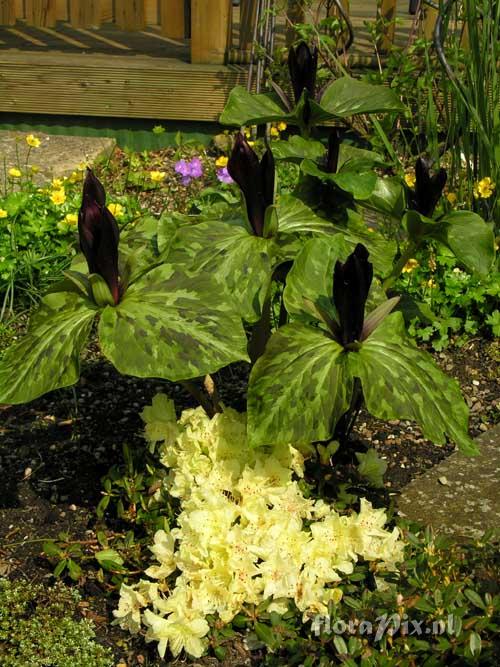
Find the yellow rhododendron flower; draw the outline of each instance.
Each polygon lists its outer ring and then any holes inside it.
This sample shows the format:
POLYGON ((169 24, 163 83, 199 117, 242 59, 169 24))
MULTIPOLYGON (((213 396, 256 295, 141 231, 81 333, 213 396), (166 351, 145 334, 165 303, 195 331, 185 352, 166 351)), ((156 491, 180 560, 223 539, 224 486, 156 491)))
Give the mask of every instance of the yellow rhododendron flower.
POLYGON ((13 178, 18 178, 22 176, 22 172, 18 168, 12 167, 14 168, 10 168, 8 172, 9 176, 13 178))
POLYGON ((415 259, 409 259, 405 265, 404 266, 402 270, 403 273, 410 273, 416 268, 419 266, 419 262, 415 259))
POLYGON ((193 657, 200 657, 208 645, 208 616, 217 616, 219 623, 227 624, 248 605, 256 606, 270 597, 272 609, 283 614, 292 602, 302 612, 305 623, 319 613, 328 614, 328 605, 340 602, 342 591, 335 586, 360 558, 374 562, 373 569, 394 569, 396 563, 402 560, 404 544, 396 527, 392 532, 385 529, 387 517, 383 510, 375 510, 368 501, 361 499, 359 514, 341 515, 327 501, 305 498, 297 480, 304 475, 304 457, 294 446, 282 445, 266 452, 248 447, 246 436, 246 416, 228 408, 210 419, 202 408, 185 410, 176 421, 174 405, 166 396, 159 393, 141 415, 146 424, 146 437, 152 446, 159 449, 160 460, 169 470, 165 485, 170 495, 179 499, 179 512, 175 529, 157 531, 151 549, 155 562, 145 572, 156 582, 142 580, 132 587, 122 586, 120 606, 115 614, 118 623, 135 631, 142 625, 146 628, 146 639, 158 642, 158 653, 163 657, 168 647, 175 657, 183 649, 193 657))
POLYGON ((61 189, 53 191, 50 197, 51 200, 54 205, 62 205, 66 201, 66 197, 64 188, 61 188, 61 189))
POLYGON ((495 189, 495 184, 490 177, 486 177, 478 181, 474 186, 473 193, 475 198, 481 198, 486 199, 490 198, 493 194, 495 189))
POLYGON ((123 216, 125 212, 125 210, 123 206, 119 203, 111 203, 107 205, 108 210, 111 212, 114 217, 119 218, 123 216))
POLYGON ((30 134, 26 136, 26 143, 32 148, 38 148, 41 144, 41 142, 39 138, 32 134, 30 134))
POLYGON ((161 171, 157 171, 155 170, 150 172, 150 179, 154 182, 158 183, 163 181, 166 177, 166 173, 161 171))
POLYGON ((227 166, 228 162, 228 157, 226 156, 221 156, 217 158, 215 162, 215 166, 219 168, 223 168, 227 166))
POLYGON ((277 124, 277 129, 281 132, 285 131, 287 128, 287 124, 284 122, 282 121, 277 124))
POLYGON ((8 212, 4 209, 0 208, 0 219, 2 219, 8 217, 8 212))
POLYGON ((414 172, 407 172, 404 177, 405 182, 410 188, 414 188, 414 187, 416 183, 416 177, 414 172))

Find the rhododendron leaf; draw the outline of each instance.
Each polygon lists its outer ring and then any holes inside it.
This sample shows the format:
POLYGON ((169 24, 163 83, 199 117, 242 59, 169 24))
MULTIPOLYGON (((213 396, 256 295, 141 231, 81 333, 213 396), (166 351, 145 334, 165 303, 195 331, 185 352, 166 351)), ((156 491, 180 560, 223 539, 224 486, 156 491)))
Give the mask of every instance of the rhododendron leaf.
POLYGON ((461 395, 458 383, 440 370, 429 353, 418 349, 406 334, 403 317, 399 311, 388 316, 362 344, 358 351, 349 353, 347 363, 351 374, 361 379, 363 393, 369 412, 379 419, 409 419, 417 422, 422 429, 424 436, 438 445, 446 443, 446 436, 458 446, 464 454, 471 455, 478 453, 477 447, 468 434, 468 408, 461 395))
POLYGON ((251 373, 248 394, 248 423, 250 444, 254 446, 285 443, 306 444, 316 440, 325 440, 331 437, 338 419, 348 409, 352 393, 352 380, 346 365, 346 354, 341 346, 325 331, 295 322, 281 328, 270 338, 263 356, 259 358, 251 373))
POLYGON ((395 92, 386 86, 369 84, 351 77, 345 76, 334 81, 327 88, 321 98, 320 104, 323 109, 335 116, 344 118, 356 114, 374 113, 394 111, 402 111, 406 108, 401 102, 395 92))
POLYGON ((47 294, 42 300, 40 307, 31 318, 27 334, 8 349, 0 363, 0 403, 10 403, 14 404, 28 402, 52 390, 74 384, 78 380, 80 372, 80 353, 89 336, 92 324, 98 310, 91 300, 73 292, 60 292, 47 294))
POLYGON ((220 222, 203 222, 179 229, 170 249, 169 261, 183 267, 197 275, 215 274, 228 293, 234 296, 234 304, 243 319, 248 322, 254 322, 260 318, 262 307, 268 291, 272 270, 272 256, 274 249, 274 240, 254 236, 242 227, 220 222))
POLYGON ((331 235, 342 234, 352 251, 358 243, 362 243, 368 250, 376 273, 380 275, 385 275, 392 269, 394 256, 396 252, 396 245, 394 241, 388 241, 376 232, 370 232, 360 216, 355 211, 347 210, 348 221, 346 225, 335 223, 318 215, 299 199, 291 195, 282 195, 279 200, 277 207, 278 211, 279 229, 280 236, 284 234, 301 233, 309 232, 318 235, 331 235))
POLYGON ((247 341, 240 317, 236 314, 232 300, 224 295, 223 288, 209 273, 191 276, 171 265, 162 265, 146 274, 129 288, 118 305, 113 308, 107 307, 102 313, 99 325, 99 335, 102 351, 121 373, 142 377, 158 377, 176 381, 200 376, 213 372, 235 361, 247 359, 246 347, 247 341))

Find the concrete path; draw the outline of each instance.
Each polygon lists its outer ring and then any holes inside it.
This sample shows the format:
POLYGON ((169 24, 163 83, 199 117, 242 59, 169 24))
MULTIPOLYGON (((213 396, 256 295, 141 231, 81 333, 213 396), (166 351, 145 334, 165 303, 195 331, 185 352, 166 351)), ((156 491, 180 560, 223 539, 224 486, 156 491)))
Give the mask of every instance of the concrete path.
POLYGON ((80 163, 93 164, 97 159, 110 154, 116 143, 113 138, 89 137, 80 137, 56 135, 49 135, 42 133, 33 133, 41 142, 40 147, 30 149, 26 141, 27 132, 0 131, 0 182, 3 182, 4 167, 8 170, 12 167, 18 167, 23 173, 26 169, 26 163, 28 158, 28 173, 33 164, 40 169, 33 177, 36 182, 43 183, 54 178, 70 175, 80 163))
POLYGON ((480 538, 488 528, 500 532, 500 425, 497 426, 477 438, 481 453, 475 458, 466 457, 459 452, 455 452, 444 461, 413 481, 403 489, 398 500, 399 514, 412 520, 431 525, 436 531, 452 534, 457 537, 480 538))

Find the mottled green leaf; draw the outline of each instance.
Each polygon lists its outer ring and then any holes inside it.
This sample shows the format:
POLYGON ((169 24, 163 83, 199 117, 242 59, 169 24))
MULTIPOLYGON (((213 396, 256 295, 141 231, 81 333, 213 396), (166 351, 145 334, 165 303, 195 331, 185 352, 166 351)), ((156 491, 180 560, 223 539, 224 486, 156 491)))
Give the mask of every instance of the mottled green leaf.
POLYGON ((360 378, 368 410, 376 417, 382 419, 406 419, 416 421, 420 426, 425 436, 437 445, 444 444, 447 436, 468 456, 478 453, 477 447, 468 434, 468 409, 462 397, 458 383, 440 370, 429 353, 417 348, 406 334, 402 313, 396 312, 388 316, 361 346, 361 350, 348 354, 348 366, 352 375, 360 378))
POLYGON ((356 457, 358 461, 358 466, 357 470, 359 474, 367 479, 375 487, 384 487, 383 477, 388 467, 388 463, 379 457, 376 450, 371 447, 366 453, 360 452, 356 452, 356 457))
POLYGON ((179 229, 170 249, 168 261, 183 267, 191 273, 198 275, 214 274, 227 292, 234 297, 234 304, 243 319, 248 322, 254 322, 260 318, 262 307, 268 291, 272 272, 272 258, 274 243, 272 239, 266 239, 254 236, 241 227, 221 222, 210 221, 197 224, 179 229))
POLYGON ((74 384, 78 380, 80 372, 80 353, 88 338, 93 321, 98 311, 97 307, 88 299, 73 292, 62 292, 45 295, 39 308, 31 318, 27 334, 9 348, 0 363, 0 403, 10 403, 14 404, 28 402, 52 390, 74 384))
POLYGON ((295 322, 280 328, 269 340, 264 354, 256 363, 251 373, 248 394, 248 420, 250 444, 254 446, 286 443, 307 444, 316 440, 325 440, 331 437, 338 419, 348 408, 352 393, 352 380, 347 371, 345 350, 323 330, 295 322))
POLYGON ((352 194, 355 199, 363 200, 368 198, 372 193, 375 187, 378 177, 373 171, 362 170, 356 170, 354 164, 352 168, 346 167, 342 170, 336 173, 330 173, 320 168, 315 162, 305 159, 301 165, 301 170, 305 173, 319 179, 324 182, 331 182, 341 189, 352 194))
MULTIPOLYGON (((330 237, 313 238, 307 241, 297 256, 287 277, 284 297, 286 308, 289 313, 302 319, 311 320, 311 315, 317 319, 317 314, 310 304, 316 305, 333 320, 337 319, 335 308, 332 302, 333 290, 333 279, 334 267, 337 260, 344 261, 353 250, 340 233, 330 237)), ((385 295, 377 280, 373 280, 366 305, 366 315, 385 300, 385 295)))
POLYGON ((115 308, 107 307, 102 313, 99 325, 99 337, 103 353, 121 373, 142 377, 158 377, 174 381, 196 377, 211 373, 232 362, 247 359, 245 334, 241 321, 231 300, 224 292, 221 285, 209 274, 189 276, 179 268, 169 265, 162 265, 148 273, 130 287, 120 303, 115 308))
POLYGON ((299 199, 291 195, 282 195, 278 202, 278 208, 279 230, 280 234, 295 234, 312 233, 318 235, 329 235, 342 234, 352 251, 358 243, 363 243, 367 248, 370 254, 370 259, 373 263, 377 274, 385 275, 392 269, 394 256, 396 252, 396 245, 394 241, 388 241, 376 232, 370 232, 360 215, 353 211, 347 209, 347 225, 340 225, 318 215, 299 199))
POLYGON ((346 76, 334 81, 325 91, 320 102, 321 107, 336 117, 347 117, 355 114, 374 113, 394 111, 402 111, 406 108, 401 102, 395 92, 386 86, 369 84, 362 81, 346 76))

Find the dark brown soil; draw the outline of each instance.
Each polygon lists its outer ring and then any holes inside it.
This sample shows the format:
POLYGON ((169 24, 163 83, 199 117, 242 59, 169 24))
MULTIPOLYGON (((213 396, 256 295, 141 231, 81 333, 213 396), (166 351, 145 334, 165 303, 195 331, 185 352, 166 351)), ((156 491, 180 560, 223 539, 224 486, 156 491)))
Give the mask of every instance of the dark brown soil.
MULTIPOLYGON (((122 444, 127 441, 132 447, 142 444, 142 424, 139 414, 157 391, 163 391, 175 399, 178 411, 196 403, 180 386, 157 380, 146 380, 121 376, 106 362, 100 360, 94 349, 84 363, 82 376, 76 387, 56 391, 25 406, 0 406, 0 576, 50 580, 52 567, 41 554, 41 544, 44 539, 56 537, 63 530, 76 539, 94 538, 95 520, 94 510, 101 497, 101 478, 111 465, 120 461, 122 444)), ((386 492, 393 496, 412 479, 451 453, 453 446, 437 447, 423 438, 416 425, 405 421, 381 422, 362 412, 353 438, 368 446, 374 446, 387 461, 386 492)), ((470 430, 474 437, 497 421, 499 400, 497 367, 499 352, 499 344, 477 339, 458 349, 450 349, 435 356, 444 370, 458 379, 471 410, 470 430)), ((126 659, 127 665, 144 664, 131 657, 135 644, 127 644, 128 637, 108 624, 114 600, 107 601, 99 584, 89 580, 83 591, 89 606, 83 611, 95 620, 101 639, 115 648, 116 655, 126 659)), ((215 375, 222 402, 241 410, 245 408, 247 367, 238 365, 215 375)), ((245 664, 243 653, 240 657, 233 655, 228 665, 245 664)), ((204 666, 212 663, 200 661, 204 666)))

